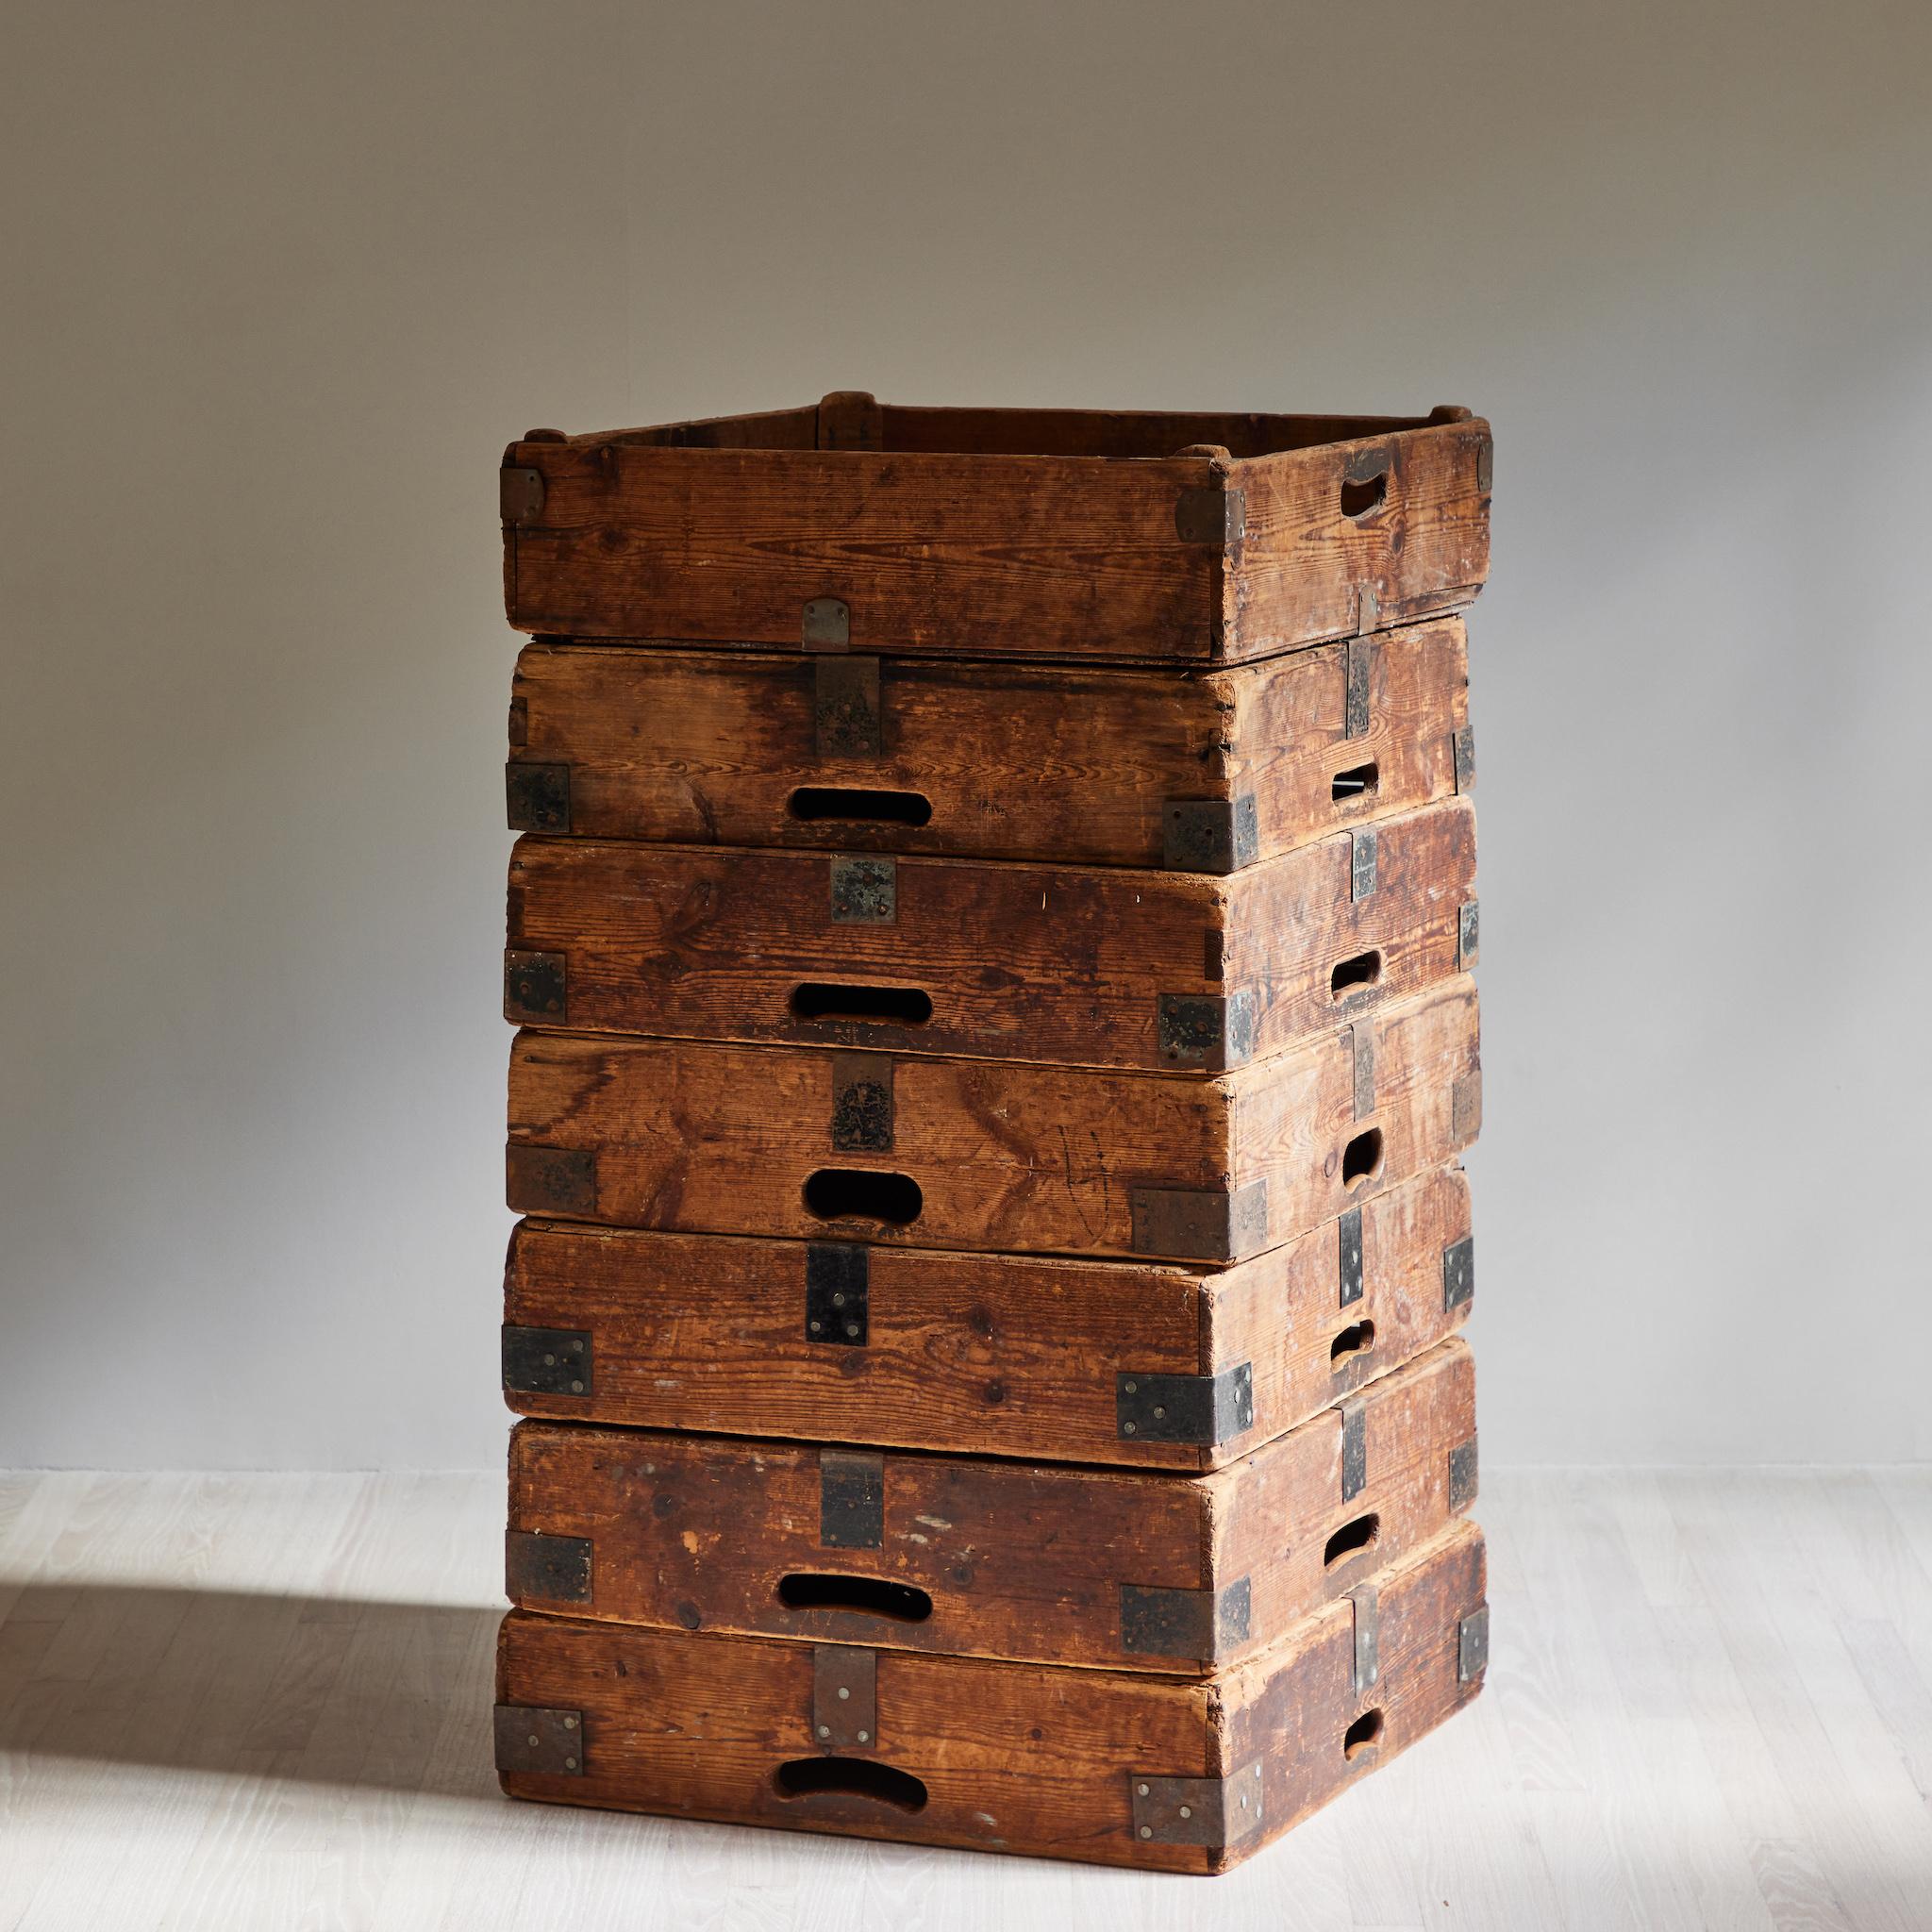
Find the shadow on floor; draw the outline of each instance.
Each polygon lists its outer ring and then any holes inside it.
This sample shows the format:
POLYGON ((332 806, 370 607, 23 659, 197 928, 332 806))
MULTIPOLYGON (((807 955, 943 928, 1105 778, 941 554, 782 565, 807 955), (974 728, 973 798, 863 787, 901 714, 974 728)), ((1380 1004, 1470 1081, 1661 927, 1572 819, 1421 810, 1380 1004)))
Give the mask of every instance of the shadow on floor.
POLYGON ((499 1801, 490 1741, 493 1647, 501 1609, 109 1584, 19 1584, 0 1577, 0 1752, 225 1774, 372 1787, 499 1801))

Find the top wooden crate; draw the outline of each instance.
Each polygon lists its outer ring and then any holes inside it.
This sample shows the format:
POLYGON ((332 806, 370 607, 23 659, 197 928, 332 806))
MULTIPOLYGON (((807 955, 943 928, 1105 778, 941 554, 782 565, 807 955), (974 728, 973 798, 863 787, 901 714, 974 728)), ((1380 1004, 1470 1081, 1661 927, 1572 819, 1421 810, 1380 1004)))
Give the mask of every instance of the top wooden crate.
POLYGON ((1487 576, 1491 447, 1488 424, 1455 407, 1406 418, 901 408, 849 391, 800 408, 575 437, 541 429, 508 446, 502 474, 507 608, 514 627, 541 635, 935 656, 1229 664, 1410 622, 1470 603, 1487 576))

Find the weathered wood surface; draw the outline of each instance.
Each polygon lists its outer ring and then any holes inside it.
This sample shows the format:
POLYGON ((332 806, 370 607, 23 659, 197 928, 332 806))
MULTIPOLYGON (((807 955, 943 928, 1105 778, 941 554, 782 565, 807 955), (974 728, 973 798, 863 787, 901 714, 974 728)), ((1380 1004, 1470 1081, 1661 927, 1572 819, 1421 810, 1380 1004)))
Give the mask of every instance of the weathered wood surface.
POLYGON ((1474 1291, 1469 1188, 1453 1164, 1373 1196, 1361 1206, 1359 1274, 1343 1260, 1342 1224, 1336 1220, 1229 1269, 1203 1273, 1162 1263, 1049 1258, 614 1229, 527 1220, 511 1236, 505 1280, 506 1399, 518 1413, 565 1420, 903 1447, 941 1444, 960 1452, 1187 1470, 1211 1469, 1245 1453, 1432 1346, 1466 1320, 1474 1291), (1247 1366, 1254 1422, 1210 1441, 1186 1442, 1122 1433, 1117 1386, 1122 1376, 1217 1376, 1247 1366), (857 1339, 815 1315, 809 1272, 814 1257, 864 1305, 857 1339), (541 1330, 581 1337, 588 1376, 546 1371, 541 1330))
POLYGON ((1474 1525, 1462 1522, 1375 1578, 1376 1678, 1357 1686, 1357 1602, 1341 1598, 1301 1624, 1272 1650, 1208 1683, 1132 1674, 651 1629, 512 1610, 503 1624, 498 1649, 499 1769, 512 1797, 1203 1874, 1226 1870, 1441 1722, 1480 1690, 1483 1661, 1460 1633, 1486 1621, 1484 1545, 1474 1525), (850 1736, 850 1707, 823 1701, 820 1685, 838 1674, 871 1691, 866 1742, 850 1736), (1241 1820, 1241 1797, 1260 1790, 1260 1825, 1214 1830, 1212 1810, 1241 1820), (534 1736, 556 1768, 515 1768, 534 1736), (1212 1779, 1219 1788, 1175 1792, 1159 1779, 1212 1779), (848 1729, 828 1747, 816 1721, 822 1712, 848 1729))
POLYGON ((511 829, 591 837, 761 848, 788 846, 1164 867, 1169 802, 1253 799, 1256 862, 1348 826, 1452 796, 1458 789, 1455 743, 1468 726, 1466 636, 1461 619, 1451 618, 1217 672, 900 658, 849 659, 877 666, 877 751, 818 726, 821 663, 794 653, 653 651, 539 640, 520 655, 509 717, 511 829), (1355 716, 1347 702, 1351 653, 1363 684, 1355 716))
POLYGON ((1400 1371, 1211 1475, 1081 1469, 991 1458, 813 1447, 718 1437, 525 1421, 513 1434, 509 1457, 508 1594, 518 1607, 625 1623, 1193 1675, 1241 1660, 1276 1641, 1293 1623, 1435 1535, 1474 1498, 1474 1374, 1467 1345, 1454 1339, 1400 1371))
POLYGON ((1474 893, 1476 828, 1469 801, 1454 799, 1305 847, 1228 877, 941 858, 829 856, 541 838, 520 840, 509 865, 505 1012, 512 1023, 675 1038, 850 1046, 1071 1065, 1210 1074, 1270 1056, 1359 1014, 1442 982, 1463 967, 1462 911, 1474 893))
POLYGON ((1474 988, 1464 974, 1429 993, 1382 1009, 1307 1045, 1213 1079, 845 1052, 520 1031, 511 1048, 508 1205, 526 1213, 675 1231, 769 1234, 1051 1254, 1139 1254, 1221 1263, 1261 1251, 1462 1150, 1480 1127, 1480 1081, 1474 988))
POLYGON ((840 647, 898 654, 1235 662, 1455 608, 1474 598, 1488 570, 1489 426, 1458 410, 1425 418, 1342 419, 1328 425, 1341 440, 1307 445, 1307 419, 1096 416, 1083 434, 1078 412, 907 413, 847 396, 831 412, 857 430, 828 448, 800 449, 800 411, 780 412, 763 448, 721 425, 513 443, 506 454, 506 591, 511 624, 537 634, 791 647, 805 640, 805 605, 836 598, 846 609, 840 647))

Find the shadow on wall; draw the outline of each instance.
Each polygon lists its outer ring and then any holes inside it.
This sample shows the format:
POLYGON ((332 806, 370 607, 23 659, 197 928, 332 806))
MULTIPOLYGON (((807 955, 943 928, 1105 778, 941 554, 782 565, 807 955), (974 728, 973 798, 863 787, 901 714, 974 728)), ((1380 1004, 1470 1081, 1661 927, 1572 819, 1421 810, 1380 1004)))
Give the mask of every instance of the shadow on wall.
POLYGON ((19 1585, 0 1578, 0 1752, 177 1769, 208 1774, 383 1789, 500 1802, 490 1739, 490 1683, 500 1608, 109 1585, 19 1585))

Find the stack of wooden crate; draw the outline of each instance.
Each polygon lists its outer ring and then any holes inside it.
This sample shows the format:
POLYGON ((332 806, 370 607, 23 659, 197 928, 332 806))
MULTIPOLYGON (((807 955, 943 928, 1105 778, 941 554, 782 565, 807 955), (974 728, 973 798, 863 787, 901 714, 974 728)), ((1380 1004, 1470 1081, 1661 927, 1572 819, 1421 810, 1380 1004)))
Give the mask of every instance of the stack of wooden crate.
POLYGON ((495 1749, 506 1790, 534 1798, 1199 1872, 1222 1870, 1474 1695, 1488 1654, 1471 1359, 1457 1334, 1474 1292, 1468 1189, 1457 1158, 1480 1123, 1472 755, 1461 620, 1487 570, 1491 438, 1464 409, 1391 420, 897 408, 848 392, 799 410, 512 444, 502 474, 508 613, 527 632, 510 713, 508 952, 510 1247, 503 1342, 514 1432, 495 1749))

